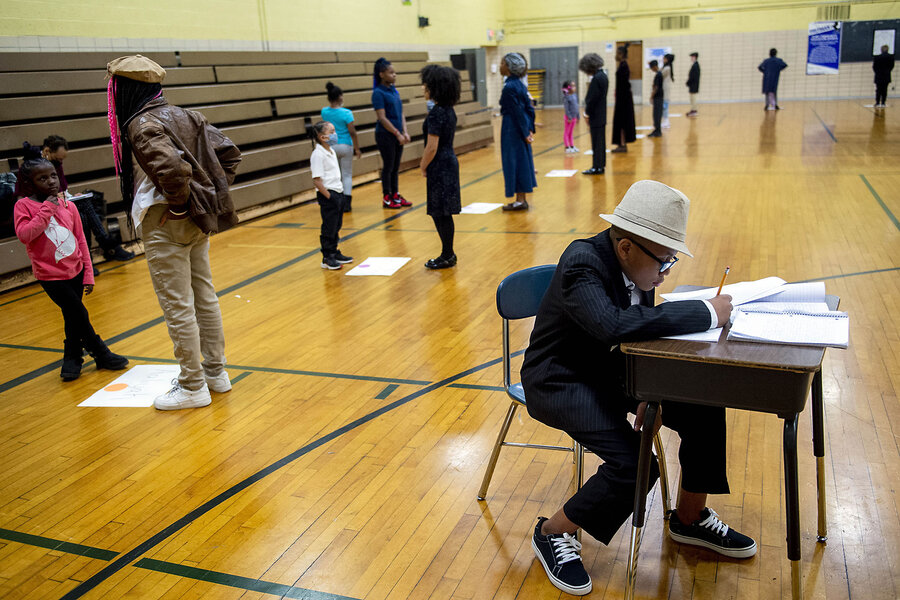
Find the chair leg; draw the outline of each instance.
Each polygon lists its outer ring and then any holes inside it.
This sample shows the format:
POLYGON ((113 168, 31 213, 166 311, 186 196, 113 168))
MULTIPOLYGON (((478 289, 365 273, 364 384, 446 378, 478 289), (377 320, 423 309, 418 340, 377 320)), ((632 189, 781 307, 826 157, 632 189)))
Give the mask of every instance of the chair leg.
POLYGON ((580 490, 583 484, 584 476, 584 448, 579 442, 574 442, 574 448, 573 446, 576 476, 576 490, 580 490))
POLYGON ((626 600, 633 600, 635 588, 636 580, 637 563, 642 537, 642 527, 637 526, 633 526, 631 536, 629 553, 626 567, 627 573, 626 587, 624 596, 626 600))
POLYGON ((660 474, 659 482, 663 505, 663 515, 664 521, 668 519, 671 508, 667 470, 666 459, 660 435, 658 431, 654 437, 654 443, 660 474))
POLYGON ((477 499, 482 500, 486 499, 487 490, 491 480, 499 455, 500 450, 502 446, 512 422, 517 406, 517 402, 511 402, 506 416, 502 425, 490 457, 477 499))

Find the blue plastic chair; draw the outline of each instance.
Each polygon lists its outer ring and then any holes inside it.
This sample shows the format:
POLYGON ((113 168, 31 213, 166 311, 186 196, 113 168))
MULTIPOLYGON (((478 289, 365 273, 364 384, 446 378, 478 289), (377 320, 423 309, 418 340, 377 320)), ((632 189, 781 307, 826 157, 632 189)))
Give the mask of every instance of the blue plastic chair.
MULTIPOLYGON (((525 394, 521 383, 512 383, 510 362, 509 321, 516 319, 530 318, 536 315, 555 271, 557 265, 542 265, 521 270, 507 276, 498 286, 496 294, 497 309, 502 319, 502 342, 503 384, 511 402, 491 454, 477 498, 484 501, 502 446, 509 446, 573 452, 574 456, 577 489, 581 488, 583 481, 583 463, 584 447, 573 439, 573 446, 556 446, 510 442, 505 440, 517 408, 526 406, 525 394)), ((663 503, 664 518, 669 514, 670 505, 665 457, 659 433, 653 438, 660 470, 660 486, 663 503)))

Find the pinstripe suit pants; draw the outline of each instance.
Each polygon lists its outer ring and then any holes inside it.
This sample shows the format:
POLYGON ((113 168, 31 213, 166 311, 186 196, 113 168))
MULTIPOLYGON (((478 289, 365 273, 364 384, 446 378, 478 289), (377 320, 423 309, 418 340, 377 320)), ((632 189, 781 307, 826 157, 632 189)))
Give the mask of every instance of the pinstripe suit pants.
MULTIPOLYGON (((603 460, 596 473, 586 480, 581 489, 565 503, 563 508, 567 517, 602 543, 607 544, 633 511, 635 485, 640 444, 640 436, 626 419, 627 412, 634 412, 637 403, 623 397, 620 403, 610 402, 604 406, 596 405, 597 410, 607 411, 607 422, 618 423, 605 430, 581 431, 566 431, 570 436, 603 460)), ((681 487, 690 492, 720 494, 729 492, 726 469, 726 428, 724 408, 663 401, 661 413, 664 426, 677 431, 680 437, 679 459, 682 469, 681 487)), ((660 474, 654 460, 651 464, 651 487, 660 474)))

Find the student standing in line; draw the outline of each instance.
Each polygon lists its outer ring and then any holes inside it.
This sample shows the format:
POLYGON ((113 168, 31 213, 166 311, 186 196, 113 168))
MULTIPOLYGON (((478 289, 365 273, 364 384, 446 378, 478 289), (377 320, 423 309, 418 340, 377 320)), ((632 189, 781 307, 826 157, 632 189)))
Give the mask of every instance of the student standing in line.
POLYGON ((690 99, 691 109, 687 114, 688 117, 694 117, 698 116, 698 99, 700 80, 700 67, 698 61, 698 53, 693 51, 690 55, 692 65, 689 72, 689 76, 686 85, 688 88, 690 99))
POLYGON ((48 159, 38 158, 24 161, 19 170, 17 181, 21 183, 20 190, 25 196, 14 205, 14 219, 16 235, 25 244, 35 277, 52 301, 59 306, 63 313, 65 334, 62 365, 60 375, 65 382, 80 377, 84 348, 94 357, 97 368, 119 370, 126 368, 129 360, 111 352, 101 338, 95 333, 82 300, 82 294, 91 294, 94 286, 91 258, 78 210, 60 191, 60 182, 54 166, 48 159))
POLYGON ((427 214, 431 216, 442 243, 442 250, 439 256, 426 262, 425 267, 429 269, 442 269, 455 266, 458 262, 453 247, 455 228, 452 215, 460 213, 461 201, 458 161, 453 148, 457 119, 453 106, 459 101, 461 86, 459 72, 447 66, 429 65, 421 71, 421 78, 426 98, 434 103, 423 124, 423 132, 426 142, 420 165, 421 173, 427 180, 427 214))
POLYGON ((306 128, 314 148, 310 158, 310 169, 317 195, 322 221, 320 232, 320 244, 323 257, 321 265, 323 269, 336 270, 341 269, 343 264, 351 263, 353 258, 344 255, 338 250, 339 234, 343 217, 343 191, 342 174, 336 153, 332 146, 339 139, 331 122, 321 121, 306 128))
POLYGON ((881 48, 881 54, 875 57, 873 61, 873 70, 875 74, 874 82, 876 87, 876 93, 875 108, 886 108, 887 89, 891 81, 891 71, 893 70, 895 61, 893 55, 889 54, 889 46, 884 44, 881 48))
POLYGON ((630 83, 630 69, 627 63, 627 47, 621 46, 617 49, 616 58, 618 65, 615 76, 616 81, 614 110, 612 132, 612 142, 618 145, 610 151, 614 153, 627 152, 627 144, 636 141, 636 130, 633 99, 630 83))
POLYGON ((579 118, 579 108, 575 82, 566 80, 562 86, 564 113, 564 144, 566 153, 576 153, 580 151, 574 144, 574 130, 579 118))
POLYGON ((124 204, 134 223, 139 223, 152 283, 165 319, 180 371, 170 390, 153 401, 157 410, 174 410, 207 406, 211 403, 210 390, 219 393, 230 391, 232 386, 226 370, 225 344, 221 313, 211 273, 209 257, 210 236, 237 225, 238 219, 229 191, 241 158, 239 148, 200 113, 168 104, 161 87, 166 71, 155 62, 140 55, 119 57, 107 65, 109 122, 115 163, 124 204))
POLYGON ((777 57, 777 49, 771 48, 769 52, 769 58, 765 60, 758 66, 758 70, 763 73, 762 92, 766 99, 765 110, 781 110, 777 102, 777 90, 781 71, 788 66, 782 59, 777 57))
POLYGON ((663 102, 662 123, 662 128, 670 128, 669 115, 669 105, 673 89, 674 80, 673 65, 675 55, 668 53, 663 56, 663 66, 661 71, 662 77, 663 102))
POLYGON ((361 153, 352 111, 343 107, 343 90, 331 82, 327 82, 326 87, 329 106, 321 109, 321 118, 334 126, 338 141, 332 147, 339 161, 343 187, 343 212, 351 212, 352 193, 353 161, 354 156, 360 159, 361 153))
POLYGON ((505 197, 510 198, 515 197, 514 201, 503 206, 504 211, 528 210, 527 194, 532 192, 537 185, 531 147, 534 137, 535 119, 534 110, 524 80, 528 66, 525 59, 520 53, 507 53, 501 61, 500 72, 506 79, 500 98, 502 120, 501 127, 501 148, 502 164, 505 186, 505 197))
POLYGON ((608 77, 602 70, 604 63, 602 57, 595 53, 588 53, 579 60, 579 69, 591 78, 585 100, 585 109, 584 116, 590 132, 592 152, 592 167, 582 173, 588 175, 604 174, 606 161, 605 130, 607 119, 607 108, 606 104, 608 89, 608 77))
POLYGON ((390 62, 382 57, 375 62, 373 80, 372 104, 377 116, 375 131, 376 143, 382 158, 383 165, 381 175, 384 208, 397 209, 413 205, 398 192, 398 174, 404 145, 410 142, 410 138, 399 92, 394 85, 396 78, 396 72, 390 62))
POLYGON ((653 118, 654 130, 647 137, 662 137, 661 128, 664 98, 663 85, 663 76, 659 69, 657 60, 652 60, 648 63, 651 71, 655 74, 652 86, 651 101, 653 108, 653 118))

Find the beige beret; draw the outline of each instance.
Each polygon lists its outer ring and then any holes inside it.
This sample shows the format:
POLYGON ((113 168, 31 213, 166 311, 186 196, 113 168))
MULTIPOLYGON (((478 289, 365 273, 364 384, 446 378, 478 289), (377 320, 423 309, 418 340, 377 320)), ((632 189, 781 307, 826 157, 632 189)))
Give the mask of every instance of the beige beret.
POLYGON ((152 60, 139 54, 120 57, 108 63, 107 68, 107 79, 115 75, 138 81, 149 83, 161 83, 166 75, 166 71, 158 64, 152 60))

